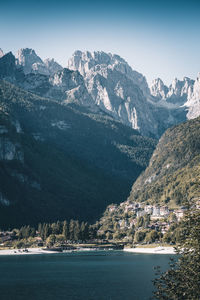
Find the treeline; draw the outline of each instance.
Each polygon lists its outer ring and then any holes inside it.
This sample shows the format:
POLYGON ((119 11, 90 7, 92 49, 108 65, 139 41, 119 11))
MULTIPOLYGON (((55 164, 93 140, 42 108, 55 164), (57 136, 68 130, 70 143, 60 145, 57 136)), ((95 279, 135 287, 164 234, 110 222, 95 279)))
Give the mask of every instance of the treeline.
POLYGON ((96 238, 97 232, 96 228, 92 225, 90 225, 86 222, 80 222, 76 220, 71 219, 68 223, 65 219, 63 222, 59 221, 52 223, 39 223, 37 229, 33 227, 28 226, 24 226, 20 228, 17 235, 19 239, 27 239, 30 237, 34 237, 39 236, 44 242, 48 239, 53 243, 57 240, 61 242, 72 241, 84 241, 96 238))

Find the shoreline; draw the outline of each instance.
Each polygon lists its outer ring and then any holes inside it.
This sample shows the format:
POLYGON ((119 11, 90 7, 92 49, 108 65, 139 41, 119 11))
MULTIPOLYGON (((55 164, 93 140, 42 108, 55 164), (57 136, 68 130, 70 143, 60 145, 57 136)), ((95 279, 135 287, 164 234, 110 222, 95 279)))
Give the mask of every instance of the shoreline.
MULTIPOLYGON (((65 250, 64 252, 45 250, 41 248, 27 248, 28 251, 24 251, 24 249, 12 249, 0 250, 0 256, 8 255, 34 255, 45 254, 64 253, 68 253, 75 252, 72 250, 65 250)), ((123 251, 131 253, 150 254, 176 254, 174 248, 172 247, 166 247, 158 246, 160 247, 150 248, 125 248, 121 251, 123 251)), ((87 252, 95 250, 96 251, 95 249, 90 249, 86 248, 88 249, 80 249, 75 251, 78 252, 87 251, 87 252)), ((100 250, 98 251, 103 251, 101 250, 100 250)))
POLYGON ((124 248, 123 251, 132 253, 149 254, 176 254, 174 248, 175 247, 166 247, 158 246, 160 247, 150 248, 124 248))
POLYGON ((57 251, 52 251, 44 250, 41 248, 27 248, 28 251, 24 251, 24 249, 12 249, 0 250, 0 256, 7 255, 31 255, 44 254, 61 253, 57 251))

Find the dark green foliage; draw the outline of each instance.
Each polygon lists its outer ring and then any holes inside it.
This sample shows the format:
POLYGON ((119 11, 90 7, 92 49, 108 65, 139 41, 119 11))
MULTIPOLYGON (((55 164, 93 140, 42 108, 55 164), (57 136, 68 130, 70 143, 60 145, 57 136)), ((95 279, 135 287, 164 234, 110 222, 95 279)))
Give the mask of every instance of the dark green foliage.
POLYGON ((129 199, 135 201, 147 201, 150 203, 161 203, 173 207, 184 205, 187 203, 188 199, 199 197, 200 189, 199 181, 200 177, 200 170, 199 166, 200 162, 200 144, 199 140, 200 130, 200 118, 192 120, 167 130, 165 134, 161 138, 146 170, 137 180, 134 184, 129 199))
POLYGON ((0 227, 5 228, 27 224, 35 225, 39 222, 53 222, 58 219, 62 220, 73 218, 93 222, 99 217, 108 204, 113 202, 119 203, 127 198, 132 183, 147 165, 155 145, 155 140, 143 137, 130 128, 125 126, 103 113, 99 114, 92 113, 85 108, 75 105, 63 105, 55 101, 42 98, 22 90, 4 81, 0 81, 0 124, 7 128, 7 133, 1 134, 2 138, 7 139, 17 146, 24 156, 22 161, 17 156, 12 160, 0 160, 0 191, 5 199, 11 201, 9 206, 0 204, 0 227), (21 125, 21 132, 16 132, 16 121, 21 125))
MULTIPOLYGON (((51 235, 51 242, 52 244, 53 236, 55 237, 55 241, 57 240, 57 236, 62 235, 66 243, 68 240, 73 241, 85 241, 87 240, 96 238, 96 227, 92 225, 88 225, 88 223, 86 222, 81 222, 81 223, 77 220, 70 219, 69 224, 65 219, 63 222, 57 221, 57 223, 42 223, 44 224, 39 223, 38 228, 38 232, 43 241, 46 241, 51 235)), ((34 230, 34 235, 30 235, 32 231, 28 231, 29 233, 26 238, 30 237, 31 236, 35 236, 35 230, 36 229, 32 228, 30 229, 34 230)), ((26 226, 21 228, 19 232, 21 234, 21 230, 25 228, 30 228, 30 226, 26 226)), ((19 235, 20 238, 24 238, 26 236, 19 235)))
POLYGON ((141 242, 145 239, 146 233, 146 231, 144 230, 138 230, 140 231, 136 231, 134 238, 134 242, 136 243, 140 243, 141 242))
POLYGON ((22 239, 28 239, 30 237, 35 237, 36 233, 36 231, 34 227, 30 227, 28 224, 28 226, 24 226, 20 228, 19 233, 19 238, 22 239))
POLYGON ((62 233, 64 237, 64 238, 66 242, 69 238, 69 233, 67 221, 65 220, 63 223, 63 228, 62 233))
POLYGON ((190 299, 197 300, 199 299, 200 291, 200 210, 196 210, 196 211, 192 209, 187 213, 185 217, 182 221, 179 227, 180 233, 178 238, 179 242, 177 246, 177 250, 178 258, 174 260, 171 260, 170 269, 166 272, 161 274, 160 268, 157 268, 157 275, 158 277, 154 280, 154 284, 156 288, 154 295, 156 299, 165 300, 186 300, 190 299))

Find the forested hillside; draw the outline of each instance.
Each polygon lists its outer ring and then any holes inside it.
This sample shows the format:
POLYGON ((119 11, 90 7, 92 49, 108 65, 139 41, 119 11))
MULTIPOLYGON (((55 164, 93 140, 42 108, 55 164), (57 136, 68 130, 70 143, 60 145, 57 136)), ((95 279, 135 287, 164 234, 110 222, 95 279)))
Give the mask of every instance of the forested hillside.
POLYGON ((200 118, 191 120, 167 130, 160 140, 153 154, 148 167, 142 175, 137 180, 134 184, 129 199, 131 201, 145 201, 151 203, 164 203, 173 206, 186 204, 188 200, 199 196, 200 188, 200 142, 199 138, 200 132, 200 118))
POLYGON ((0 225, 5 227, 26 224, 35 224, 39 222, 60 220, 74 218, 91 222, 97 219, 107 205, 113 202, 119 203, 127 198, 132 183, 147 165, 155 145, 155 140, 143 137, 135 131, 114 120, 104 113, 100 114, 91 113, 85 108, 74 104, 64 105, 52 100, 45 99, 24 91, 2 80, 0 86, 0 208, 0 225))

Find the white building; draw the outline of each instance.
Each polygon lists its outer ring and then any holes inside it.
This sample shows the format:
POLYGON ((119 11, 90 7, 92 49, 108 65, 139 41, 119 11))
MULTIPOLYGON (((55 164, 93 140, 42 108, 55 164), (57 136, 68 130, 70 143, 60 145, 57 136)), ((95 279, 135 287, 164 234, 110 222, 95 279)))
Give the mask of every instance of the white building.
POLYGON ((152 214, 153 212, 153 206, 149 205, 147 205, 144 207, 144 211, 148 214, 152 214))
POLYGON ((138 210, 137 213, 137 217, 141 217, 145 215, 146 214, 145 210, 138 210))
POLYGON ((164 207, 160 207, 160 215, 163 216, 168 216, 169 214, 169 210, 167 206, 162 206, 164 207))
POLYGON ((160 217, 160 207, 158 206, 153 206, 153 217, 160 217))

